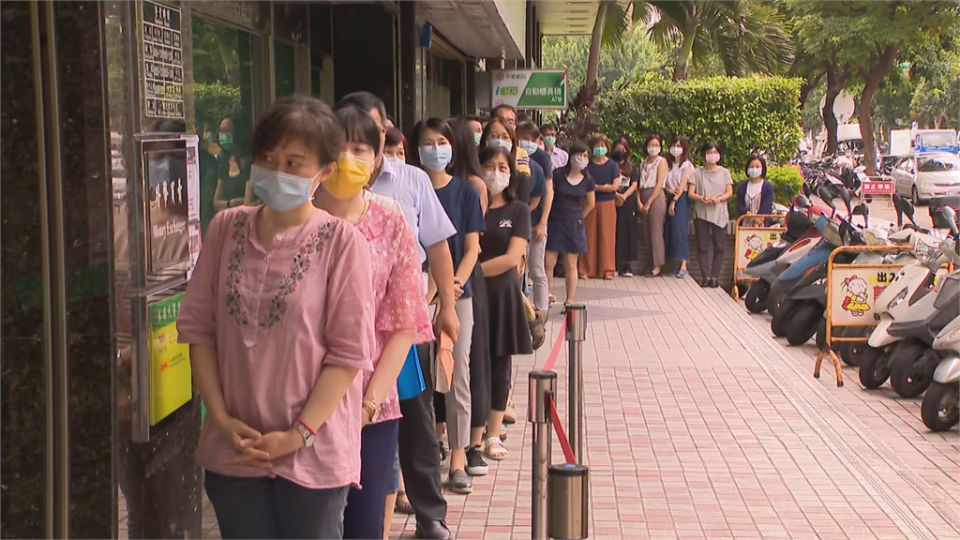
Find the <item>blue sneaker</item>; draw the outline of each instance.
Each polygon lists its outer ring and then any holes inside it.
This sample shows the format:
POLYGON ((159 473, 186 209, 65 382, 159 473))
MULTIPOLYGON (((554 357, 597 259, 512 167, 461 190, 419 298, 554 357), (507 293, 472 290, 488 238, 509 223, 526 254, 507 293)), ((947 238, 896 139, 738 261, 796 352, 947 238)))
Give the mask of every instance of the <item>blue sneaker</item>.
POLYGON ((677 275, 677 278, 682 279, 688 277, 690 275, 687 269, 681 269, 677 275))

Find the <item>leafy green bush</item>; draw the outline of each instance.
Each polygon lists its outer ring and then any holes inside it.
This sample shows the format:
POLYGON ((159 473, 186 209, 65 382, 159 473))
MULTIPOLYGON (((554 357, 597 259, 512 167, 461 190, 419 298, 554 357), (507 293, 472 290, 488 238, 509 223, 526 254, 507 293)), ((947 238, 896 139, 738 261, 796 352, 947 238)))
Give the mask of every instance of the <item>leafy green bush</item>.
MULTIPOLYGON (((767 179, 774 185, 774 198, 776 202, 786 205, 790 202, 787 195, 787 186, 792 186, 795 194, 800 194, 803 182, 803 180, 798 167, 791 165, 780 166, 772 165, 768 165, 767 174, 767 179)), ((731 175, 735 183, 734 190, 734 197, 730 199, 730 205, 729 207, 731 219, 735 219, 740 215, 736 210, 736 188, 739 183, 746 180, 747 177, 743 168, 730 168, 731 175)))
POLYGON ((202 115, 202 118, 197 118, 198 125, 203 122, 210 123, 216 130, 216 124, 223 118, 229 115, 238 113, 241 109, 241 96, 239 87, 229 86, 219 82, 210 84, 206 83, 194 82, 194 89, 195 105, 198 116, 202 115))
POLYGON ((724 156, 723 162, 731 169, 741 169, 746 159, 753 151, 763 149, 776 159, 783 161, 795 155, 801 137, 799 99, 800 79, 754 76, 742 78, 730 77, 715 77, 676 82, 652 76, 620 89, 601 93, 597 98, 604 132, 613 138, 625 133, 638 151, 646 135, 655 133, 667 138, 677 133, 689 137, 694 161, 702 164, 699 149, 703 143, 712 140, 718 143, 724 156))

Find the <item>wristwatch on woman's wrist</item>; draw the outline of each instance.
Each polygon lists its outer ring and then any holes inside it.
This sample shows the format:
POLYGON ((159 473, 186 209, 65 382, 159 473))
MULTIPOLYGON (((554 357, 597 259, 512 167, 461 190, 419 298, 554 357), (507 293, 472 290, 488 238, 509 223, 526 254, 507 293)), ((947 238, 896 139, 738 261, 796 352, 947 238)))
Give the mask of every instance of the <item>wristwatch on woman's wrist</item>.
POLYGON ((367 414, 367 418, 369 423, 375 423, 379 415, 381 407, 376 401, 372 400, 365 400, 363 403, 363 411, 367 414))
POLYGON ((310 447, 314 444, 316 436, 316 432, 308 426, 298 417, 294 423, 294 427, 303 438, 305 448, 306 447, 310 447))

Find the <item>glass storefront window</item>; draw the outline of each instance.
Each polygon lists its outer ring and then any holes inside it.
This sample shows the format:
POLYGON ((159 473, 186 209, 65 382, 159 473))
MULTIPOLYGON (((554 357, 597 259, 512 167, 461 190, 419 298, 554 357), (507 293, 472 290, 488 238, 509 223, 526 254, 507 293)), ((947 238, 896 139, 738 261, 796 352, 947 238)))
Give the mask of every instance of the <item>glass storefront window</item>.
POLYGON ((252 34, 194 16, 192 23, 195 104, 197 133, 200 137, 201 225, 203 232, 217 211, 251 202, 252 192, 248 187, 251 158, 248 151, 255 115, 255 104, 259 101, 255 95, 254 74, 254 59, 260 38, 252 34))
POLYGON ((274 41, 274 48, 275 96, 278 99, 294 94, 297 89, 296 79, 297 63, 297 56, 295 47, 279 41, 274 41))

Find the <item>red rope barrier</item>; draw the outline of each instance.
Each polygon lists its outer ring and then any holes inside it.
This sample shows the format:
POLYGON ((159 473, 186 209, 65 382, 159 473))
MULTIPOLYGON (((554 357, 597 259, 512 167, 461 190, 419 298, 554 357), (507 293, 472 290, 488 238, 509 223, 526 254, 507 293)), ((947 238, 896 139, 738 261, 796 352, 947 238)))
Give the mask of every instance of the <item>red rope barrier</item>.
POLYGON ((552 348, 547 361, 541 369, 541 371, 551 371, 557 360, 566 332, 566 318, 565 316, 556 340, 552 348))
MULTIPOLYGON (((568 464, 576 464, 576 461, 571 444, 569 442, 564 430, 554 402, 552 398, 548 398, 552 423, 560 443, 565 459, 568 464)), ((566 334, 566 317, 564 317, 560 330, 546 362, 541 369, 541 371, 552 371, 557 360, 566 334)))
POLYGON ((566 435, 559 417, 557 411, 553 398, 548 398, 553 426, 559 440, 566 462, 571 465, 577 464, 576 463, 575 455, 566 435))

